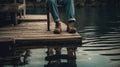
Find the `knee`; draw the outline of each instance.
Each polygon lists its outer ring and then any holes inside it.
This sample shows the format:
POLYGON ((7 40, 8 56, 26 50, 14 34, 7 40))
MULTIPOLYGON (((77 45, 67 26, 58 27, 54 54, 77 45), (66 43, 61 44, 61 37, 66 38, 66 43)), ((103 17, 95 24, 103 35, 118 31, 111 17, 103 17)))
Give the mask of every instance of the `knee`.
POLYGON ((67 3, 74 3, 74 0, 66 0, 67 3))
POLYGON ((47 0, 47 3, 56 3, 56 0, 47 0))

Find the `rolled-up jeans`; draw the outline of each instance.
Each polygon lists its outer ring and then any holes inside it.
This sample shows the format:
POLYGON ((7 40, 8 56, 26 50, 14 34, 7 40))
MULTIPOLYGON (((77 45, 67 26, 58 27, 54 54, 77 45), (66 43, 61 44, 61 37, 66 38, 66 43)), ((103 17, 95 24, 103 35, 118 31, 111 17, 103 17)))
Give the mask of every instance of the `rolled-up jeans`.
POLYGON ((55 22, 59 22, 60 20, 58 9, 57 5, 59 4, 64 6, 66 13, 68 17, 68 21, 75 21, 75 11, 74 4, 74 0, 46 0, 46 1, 48 5, 53 18, 55 22))

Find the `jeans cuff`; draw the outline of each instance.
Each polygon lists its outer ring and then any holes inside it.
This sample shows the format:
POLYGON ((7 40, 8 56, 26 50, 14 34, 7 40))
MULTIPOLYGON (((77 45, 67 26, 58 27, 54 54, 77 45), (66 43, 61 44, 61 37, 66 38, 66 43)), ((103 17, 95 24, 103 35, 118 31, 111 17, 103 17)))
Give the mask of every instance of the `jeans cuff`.
POLYGON ((75 18, 71 18, 67 20, 69 21, 67 22, 72 21, 76 21, 76 19, 75 18))
POLYGON ((55 22, 60 22, 60 19, 56 19, 55 22))

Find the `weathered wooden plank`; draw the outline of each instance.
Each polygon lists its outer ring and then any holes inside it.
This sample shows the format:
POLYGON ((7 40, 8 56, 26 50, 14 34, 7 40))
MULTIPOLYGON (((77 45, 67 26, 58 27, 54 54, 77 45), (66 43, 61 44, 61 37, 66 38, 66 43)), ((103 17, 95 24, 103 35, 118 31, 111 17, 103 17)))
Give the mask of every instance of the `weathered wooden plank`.
POLYGON ((12 42, 14 40, 11 38, 7 38, 3 37, 5 38, 0 37, 0 43, 12 42))
POLYGON ((18 16, 18 20, 25 21, 46 21, 47 20, 47 16, 45 15, 26 15, 22 17, 21 18, 19 17, 18 16))

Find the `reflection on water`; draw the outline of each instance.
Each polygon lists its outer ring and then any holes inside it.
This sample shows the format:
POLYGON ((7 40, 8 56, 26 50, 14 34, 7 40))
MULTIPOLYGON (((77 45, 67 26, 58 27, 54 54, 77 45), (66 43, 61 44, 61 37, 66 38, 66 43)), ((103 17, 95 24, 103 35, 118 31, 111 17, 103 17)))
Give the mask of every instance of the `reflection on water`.
POLYGON ((20 65, 24 65, 28 63, 27 59, 30 55, 30 51, 28 50, 15 50, 13 51, 9 51, 1 55, 0 56, 0 67, 4 67, 4 64, 6 66, 10 66, 8 65, 15 67, 19 66, 20 65))
MULTIPOLYGON (((83 45, 82 47, 70 48, 59 48, 61 47, 53 48, 36 49, 26 50, 17 50, 13 52, 12 51, 12 55, 7 54, 7 56, 1 57, 0 58, 0 67, 8 67, 12 66, 17 67, 15 66, 26 67, 120 67, 120 28, 120 14, 119 12, 120 10, 116 8, 98 8, 90 7, 87 7, 83 8, 77 8, 76 10, 76 14, 77 22, 75 23, 78 30, 83 39, 83 45), (16 55, 17 53, 17 57, 16 55)), ((66 21, 65 14, 61 9, 60 15, 63 16, 60 18, 64 21, 66 21)))
POLYGON ((67 54, 61 54, 61 48, 54 48, 55 50, 55 54, 53 51, 53 48, 50 48, 49 48, 47 52, 47 56, 46 56, 45 60, 48 61, 47 65, 44 66, 47 67, 77 67, 76 64, 76 52, 75 54, 76 48, 67 48, 67 54), (66 62, 63 62, 62 59, 66 60, 66 62))
POLYGON ((3 56, 5 57, 1 56, 0 61, 0 67, 9 66, 7 67, 11 66, 16 67, 20 66, 33 67, 31 66, 40 67, 37 65, 40 65, 41 67, 42 63, 42 60, 36 61, 41 58, 42 55, 40 55, 43 54, 43 59, 44 57, 46 62, 47 61, 46 65, 44 62, 43 64, 44 64, 43 66, 46 67, 67 67, 65 66, 70 67, 77 67, 76 62, 76 49, 78 48, 66 48, 66 53, 64 52, 63 54, 62 51, 64 51, 65 51, 65 48, 62 50, 62 47, 57 47, 59 48, 47 48, 46 55, 44 55, 40 49, 34 51, 34 50, 29 51, 31 50, 27 49, 29 50, 15 50, 12 52, 7 53, 7 55, 3 56), (33 54, 34 56, 35 57, 30 56, 33 54), (29 58, 31 57, 32 57, 30 61, 29 58), (38 53, 39 53, 41 54, 39 55, 38 53), (32 53, 33 52, 34 52, 36 53, 32 53), (36 51, 40 51, 38 52, 36 51), (37 58, 39 59, 36 59, 37 58), (34 65, 31 65, 32 64, 34 65))

